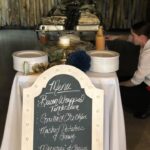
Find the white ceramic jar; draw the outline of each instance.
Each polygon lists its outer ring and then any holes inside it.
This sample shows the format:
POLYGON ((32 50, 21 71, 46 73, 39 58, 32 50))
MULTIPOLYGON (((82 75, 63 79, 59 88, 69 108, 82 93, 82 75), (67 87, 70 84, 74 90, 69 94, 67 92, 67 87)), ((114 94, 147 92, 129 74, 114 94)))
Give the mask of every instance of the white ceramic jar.
POLYGON ((24 72, 28 72, 32 73, 33 72, 32 67, 36 64, 44 63, 42 64, 48 63, 48 56, 46 52, 38 50, 24 50, 22 51, 17 51, 12 54, 13 58, 13 68, 17 71, 22 72, 26 73, 24 72))
POLYGON ((90 71, 104 73, 108 73, 117 71, 119 68, 119 53, 118 53, 114 51, 107 50, 101 51, 93 50, 88 52, 86 52, 90 55, 91 59, 91 64, 90 71))

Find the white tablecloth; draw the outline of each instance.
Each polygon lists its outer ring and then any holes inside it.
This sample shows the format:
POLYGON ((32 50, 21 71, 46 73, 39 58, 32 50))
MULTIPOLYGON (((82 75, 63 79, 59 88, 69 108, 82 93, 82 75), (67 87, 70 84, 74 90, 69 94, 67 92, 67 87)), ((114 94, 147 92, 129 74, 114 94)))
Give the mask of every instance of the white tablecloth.
MULTIPOLYGON (((124 119, 121 101, 120 94, 118 79, 115 73, 103 74, 91 72, 87 72, 87 74, 90 78, 93 84, 98 88, 100 88, 104 90, 104 150, 126 150, 126 141, 125 130, 124 119)), ((4 133, 1 148, 1 150, 21 150, 21 130, 22 110, 22 93, 23 88, 31 86, 38 76, 39 75, 35 75, 25 76, 23 74, 18 72, 15 77, 14 80, 12 87, 9 104, 4 133)))

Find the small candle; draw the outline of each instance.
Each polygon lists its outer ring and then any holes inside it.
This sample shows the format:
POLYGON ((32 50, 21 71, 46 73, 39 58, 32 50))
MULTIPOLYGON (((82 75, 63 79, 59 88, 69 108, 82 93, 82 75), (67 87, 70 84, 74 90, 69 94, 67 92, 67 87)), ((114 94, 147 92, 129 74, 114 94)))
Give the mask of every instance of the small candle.
POLYGON ((70 46, 70 39, 68 37, 64 36, 62 37, 60 37, 59 40, 59 44, 62 46, 66 47, 70 46))

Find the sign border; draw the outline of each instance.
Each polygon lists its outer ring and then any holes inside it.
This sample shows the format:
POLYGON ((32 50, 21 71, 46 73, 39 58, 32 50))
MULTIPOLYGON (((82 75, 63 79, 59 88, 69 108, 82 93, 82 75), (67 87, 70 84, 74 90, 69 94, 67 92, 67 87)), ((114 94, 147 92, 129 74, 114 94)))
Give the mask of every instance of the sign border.
POLYGON ((92 99, 92 144, 92 150, 103 150, 103 141, 104 137, 103 137, 104 115, 104 91, 100 89, 97 89, 92 83, 88 76, 83 72, 77 68, 74 67, 69 65, 57 65, 47 70, 40 75, 31 87, 23 89, 23 101, 22 122, 22 135, 21 150, 33 150, 33 135, 34 129, 33 131, 34 125, 34 98, 40 94, 42 90, 47 84, 50 79, 57 75, 66 74, 72 76, 77 80, 79 81, 81 88, 84 88, 86 95, 92 99))

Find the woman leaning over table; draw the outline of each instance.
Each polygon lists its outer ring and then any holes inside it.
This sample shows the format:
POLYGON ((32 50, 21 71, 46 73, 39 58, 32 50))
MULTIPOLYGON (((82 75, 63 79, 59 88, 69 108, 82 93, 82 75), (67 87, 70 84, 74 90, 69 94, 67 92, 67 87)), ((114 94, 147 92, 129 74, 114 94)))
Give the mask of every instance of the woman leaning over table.
MULTIPOLYGON (((149 116, 150 116, 150 84, 150 23, 148 22, 141 22, 136 24, 131 27, 131 34, 127 40, 132 42, 136 45, 140 45, 141 49, 140 48, 140 52, 137 69, 131 79, 126 81, 120 82, 120 88, 121 92, 122 102, 125 108, 126 108, 133 112, 134 116, 134 117, 142 119, 146 118, 149 116)), ((107 37, 111 40, 119 38, 120 39, 124 39, 127 37, 117 37, 109 36, 111 37, 107 37)))

